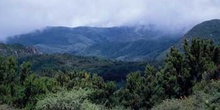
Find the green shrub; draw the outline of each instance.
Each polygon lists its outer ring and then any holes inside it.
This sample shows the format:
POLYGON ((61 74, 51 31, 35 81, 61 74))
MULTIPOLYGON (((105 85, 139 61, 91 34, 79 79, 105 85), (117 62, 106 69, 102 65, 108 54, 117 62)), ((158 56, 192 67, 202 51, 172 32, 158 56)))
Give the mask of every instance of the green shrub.
POLYGON ((36 109, 41 110, 68 110, 78 110, 82 109, 86 110, 86 109, 82 107, 82 105, 93 108, 99 108, 96 105, 92 104, 90 104, 87 100, 87 96, 93 92, 91 90, 79 89, 78 90, 66 91, 59 92, 55 94, 49 94, 45 99, 37 101, 36 109))
POLYGON ((11 106, 4 104, 2 105, 0 105, 0 110, 20 110, 18 109, 17 109, 11 106))
POLYGON ((194 88, 194 95, 187 97, 189 98, 175 99, 171 99, 165 100, 160 104, 152 108, 154 109, 151 110, 220 110, 220 81, 213 81, 213 80, 211 81, 206 83, 202 81, 201 83, 196 85, 194 88))
POLYGON ((70 91, 65 90, 54 94, 50 94, 48 95, 43 99, 38 101, 35 108, 38 110, 128 110, 121 106, 116 106, 111 108, 107 108, 103 105, 99 105, 92 103, 91 102, 88 98, 88 96, 92 94, 93 91, 92 90, 80 89, 74 89, 70 91))
POLYGON ((84 100, 82 104, 81 105, 81 110, 103 110, 105 107, 101 105, 98 105, 94 104, 87 100, 84 100))
POLYGON ((191 98, 181 99, 169 99, 165 100, 160 104, 152 108, 152 110, 193 110, 193 106, 194 102, 195 101, 193 97, 189 97, 191 98))

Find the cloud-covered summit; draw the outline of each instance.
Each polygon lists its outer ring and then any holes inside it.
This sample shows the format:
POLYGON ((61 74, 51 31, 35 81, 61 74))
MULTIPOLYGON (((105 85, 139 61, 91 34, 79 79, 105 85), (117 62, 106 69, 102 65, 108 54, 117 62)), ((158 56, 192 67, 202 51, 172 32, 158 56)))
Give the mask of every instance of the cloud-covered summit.
POLYGON ((105 27, 131 25, 154 25, 162 29, 169 29, 166 31, 175 31, 183 28, 188 29, 194 25, 200 22, 207 20, 213 19, 220 18, 220 0, 45 0, 0 0, 0 40, 4 40, 8 36, 24 33, 29 31, 47 26, 66 26, 70 27, 83 26, 90 26, 105 27))

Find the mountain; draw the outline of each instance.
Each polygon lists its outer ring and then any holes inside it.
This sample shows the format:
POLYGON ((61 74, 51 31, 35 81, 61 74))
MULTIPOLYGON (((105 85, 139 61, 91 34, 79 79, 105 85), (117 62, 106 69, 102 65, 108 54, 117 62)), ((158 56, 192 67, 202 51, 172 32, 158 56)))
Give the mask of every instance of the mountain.
POLYGON ((203 22, 195 26, 189 31, 184 35, 183 39, 191 39, 197 37, 201 38, 210 39, 210 38, 214 40, 215 41, 219 41, 220 39, 220 20, 218 19, 213 19, 215 20, 211 20, 203 22))
POLYGON ((90 56, 96 56, 120 60, 124 60, 133 61, 142 60, 153 59, 173 44, 183 33, 169 33, 158 30, 152 27, 146 26, 136 26, 134 27, 113 27, 109 28, 87 27, 78 27, 74 28, 62 27, 48 27, 42 30, 38 30, 30 33, 14 36, 7 39, 6 43, 12 44, 17 43, 27 46, 32 46, 36 48, 44 53, 69 53, 77 55, 90 56))
POLYGON ((186 40, 190 41, 194 38, 210 39, 211 39, 216 43, 218 43, 220 39, 220 20, 218 19, 212 19, 214 20, 205 21, 201 23, 200 23, 195 26, 184 35, 175 45, 177 48, 181 48, 185 39, 188 39, 186 40))
MULTIPOLYGON (((194 38, 211 39, 216 43, 219 43, 220 39, 220 19, 212 19, 214 20, 205 21, 196 25, 185 34, 180 40, 176 42, 173 46, 177 47, 177 48, 182 50, 183 49, 182 47, 184 46, 182 46, 185 39, 188 39, 186 40, 190 41, 194 38)), ((167 49, 159 55, 158 56, 156 59, 163 59, 169 51, 171 49, 169 48, 167 49)))
POLYGON ((211 39, 217 43, 219 42, 220 38, 220 19, 212 19, 214 20, 205 21, 201 23, 198 24, 188 31, 175 45, 177 48, 181 48, 184 40, 187 39, 189 41, 194 38, 210 39, 211 39))
MULTIPOLYGON (((174 46, 181 50, 183 49, 182 46, 185 39, 188 39, 186 40, 191 41, 191 39, 196 38, 208 39, 212 39, 215 43, 219 43, 220 39, 220 19, 212 19, 214 20, 205 21, 196 25, 191 29, 178 41, 174 44, 174 46)), ((167 49, 159 55, 158 56, 156 59, 163 59, 169 51, 171 49, 169 48, 167 49)))

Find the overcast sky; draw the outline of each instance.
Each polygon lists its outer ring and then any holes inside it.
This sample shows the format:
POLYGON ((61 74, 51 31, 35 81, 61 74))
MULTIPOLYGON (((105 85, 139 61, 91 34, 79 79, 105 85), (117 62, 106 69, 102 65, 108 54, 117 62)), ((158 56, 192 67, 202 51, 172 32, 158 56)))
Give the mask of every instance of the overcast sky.
POLYGON ((0 40, 4 39, 8 36, 24 33, 47 26, 67 26, 71 27, 82 26, 93 26, 104 27, 134 25, 144 25, 153 24, 162 29, 168 29, 173 31, 182 29, 183 28, 189 29, 194 25, 203 21, 212 19, 216 19, 220 18, 220 0, 0 0, 0 40))

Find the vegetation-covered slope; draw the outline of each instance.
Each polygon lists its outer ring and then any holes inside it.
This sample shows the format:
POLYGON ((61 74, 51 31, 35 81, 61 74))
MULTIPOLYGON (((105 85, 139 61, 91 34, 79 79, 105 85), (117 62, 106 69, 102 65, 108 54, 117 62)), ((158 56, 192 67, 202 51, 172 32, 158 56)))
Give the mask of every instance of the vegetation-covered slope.
POLYGON ((144 71, 131 72, 126 78, 126 82, 125 85, 118 89, 117 88, 114 82, 105 82, 102 77, 100 77, 95 74, 92 75, 83 71, 73 71, 69 70, 65 71, 65 74, 61 71, 48 77, 49 76, 39 76, 32 71, 30 62, 24 62, 18 65, 18 63, 16 59, 12 57, 0 58, 0 75, 2 76, 0 80, 0 104, 7 104, 17 108, 28 109, 51 110, 56 109, 63 110, 67 109, 72 110, 78 109, 79 110, 101 110, 105 109, 110 110, 117 110, 132 109, 136 110, 143 109, 163 109, 167 110, 174 109, 180 110, 185 109, 206 109, 219 110, 220 94, 219 90, 220 70, 219 66, 220 64, 220 47, 207 40, 194 39, 190 42, 184 41, 184 53, 182 53, 176 48, 172 48, 165 61, 165 65, 161 65, 160 69, 153 66, 147 65, 144 71), (176 99, 169 100, 174 97, 176 99))
POLYGON ((185 39, 188 39, 186 40, 190 41, 194 38, 198 38, 199 36, 199 38, 212 40, 216 43, 218 43, 220 39, 220 20, 218 19, 213 19, 215 20, 205 21, 195 26, 184 35, 175 45, 177 48, 181 48, 185 39))
POLYGON ((150 61, 146 62, 132 62, 114 61, 100 58, 96 57, 88 57, 78 56, 67 54, 49 54, 51 55, 45 54, 41 54, 43 55, 36 55, 25 57, 19 58, 19 62, 28 61, 32 63, 32 70, 38 74, 44 75, 51 76, 57 73, 58 72, 63 72, 64 75, 66 70, 67 71, 85 71, 89 72, 93 74, 95 73, 100 75, 101 76, 106 80, 117 81, 125 80, 127 74, 131 72, 144 70, 146 64, 148 63, 157 64, 157 62, 150 61))
MULTIPOLYGON (((13 57, 0 57, 0 84, 0 101, 1 107, 11 108, 5 105, 13 106, 12 108, 27 109, 52 110, 54 109, 63 110, 67 109, 72 110, 76 109, 81 110, 104 110, 122 110, 126 109, 130 110, 144 110, 148 109, 159 110, 183 110, 187 109, 212 110, 219 110, 220 100, 220 47, 219 42, 215 42, 209 39, 192 38, 191 40, 185 39, 181 44, 182 47, 171 47, 165 59, 164 64, 157 67, 148 64, 147 67, 145 62, 136 63, 132 62, 125 62, 106 60, 94 57, 87 57, 75 56, 64 54, 44 55, 39 55, 29 56, 17 59, 13 57), (120 76, 126 71, 131 73, 124 77, 125 82, 121 86, 116 86, 118 82, 109 81, 113 72, 120 76), (100 71, 102 78, 96 74, 91 74, 85 71, 99 73, 100 71), (117 73, 118 69, 121 72, 117 73), (22 62, 24 61, 31 61, 29 62, 22 62), (106 75, 107 80, 104 79, 106 75), (31 69, 31 64, 33 65, 31 69)), ((113 77, 113 79, 119 79, 119 82, 121 77, 113 77)))
POLYGON ((39 75, 45 75, 50 76, 56 74, 59 70, 59 72, 63 72, 65 75, 65 71, 85 71, 89 72, 93 74, 95 73, 101 75, 105 80, 120 81, 125 80, 127 73, 128 75, 131 71, 132 72, 140 70, 144 70, 145 65, 148 63, 152 63, 157 64, 157 63, 153 61, 133 62, 114 61, 112 60, 95 57, 87 57, 79 56, 68 54, 42 54, 35 49, 36 48, 26 47, 19 44, 10 44, 12 45, 6 44, 0 44, 0 55, 5 56, 14 56, 19 59, 18 60, 20 65, 23 61, 30 61, 32 64, 32 68, 35 73, 39 75))
POLYGON ((214 41, 218 41, 220 40, 219 36, 220 38, 220 20, 218 19, 213 19, 215 20, 206 21, 199 24, 195 26, 188 32, 184 35, 183 39, 191 39, 195 37, 199 37, 205 39, 213 39, 214 41))
POLYGON ((95 57, 87 57, 79 56, 68 54, 41 54, 37 49, 30 47, 26 47, 19 44, 10 44, 12 45, 6 44, 0 44, 0 55, 3 56, 14 56, 19 59, 18 60, 19 65, 20 64, 24 61, 30 61, 32 64, 32 68, 35 73, 39 75, 45 75, 50 76, 56 74, 58 71, 61 72, 69 71, 85 71, 89 72, 93 74, 95 73, 101 75, 105 80, 120 81, 125 80, 127 73, 128 75, 131 71, 132 72, 140 70, 144 70, 145 65, 148 63, 152 63, 157 64, 157 63, 153 61, 133 62, 114 61, 112 60, 95 57))
POLYGON ((45 53, 70 53, 78 55, 91 56, 96 56, 115 59, 132 61, 133 60, 142 60, 151 59, 155 58, 158 54, 166 49, 176 41, 176 39, 183 35, 180 33, 168 33, 144 26, 138 26, 136 27, 115 27, 107 28, 85 27, 70 28, 64 27, 49 27, 43 30, 37 31, 31 33, 15 36, 8 39, 7 42, 11 44, 15 43, 19 43, 23 45, 33 46, 37 48, 41 51, 45 53))
POLYGON ((114 59, 118 60, 133 61, 140 61, 145 60, 145 61, 149 60, 153 60, 163 51, 170 47, 176 40, 171 39, 167 38, 161 38, 157 40, 150 40, 148 41, 144 40, 140 40, 132 42, 119 43, 115 42, 109 43, 102 43, 93 45, 85 49, 82 53, 83 55, 92 56, 97 56, 114 59))
MULTIPOLYGON (((186 38, 189 42, 190 41, 194 38, 199 38, 213 40, 215 44, 219 43, 220 39, 220 21, 219 19, 215 19, 213 20, 205 21, 195 26, 190 30, 180 39, 175 43, 172 45, 178 48, 179 49, 183 50, 183 43, 186 38)), ((159 59, 164 59, 167 53, 169 52, 170 48, 167 49, 161 53, 160 54, 156 59, 161 60, 159 59)))

